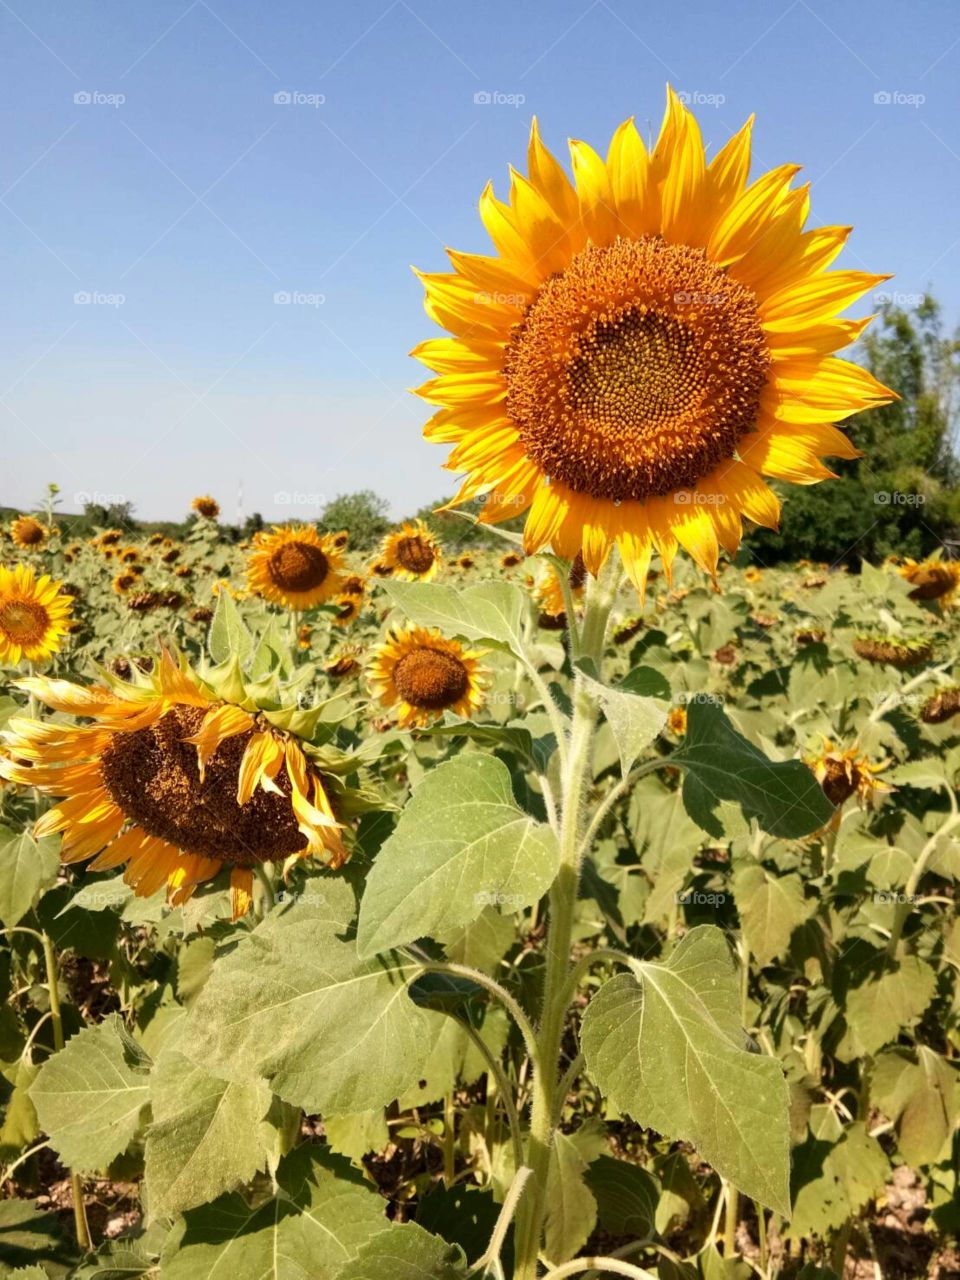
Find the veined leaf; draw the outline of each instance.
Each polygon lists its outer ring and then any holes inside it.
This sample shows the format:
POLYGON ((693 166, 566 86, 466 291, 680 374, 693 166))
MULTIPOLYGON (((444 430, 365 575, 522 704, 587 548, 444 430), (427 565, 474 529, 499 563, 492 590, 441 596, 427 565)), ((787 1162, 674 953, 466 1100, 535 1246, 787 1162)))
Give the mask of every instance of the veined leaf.
POLYGON ((356 1259, 337 1275, 337 1280, 392 1280, 467 1280, 466 1259, 459 1245, 448 1243, 440 1237, 431 1235, 415 1222, 394 1226, 374 1237, 360 1250, 356 1259))
POLYGON ((787 838, 797 838, 823 827, 834 811, 810 769, 799 760, 773 762, 734 729, 719 704, 694 698, 688 705, 688 722, 683 744, 669 758, 669 763, 684 770, 683 797, 690 816, 710 834, 720 838, 724 833, 717 811, 721 801, 734 801, 747 819, 755 818, 764 831, 787 838))
POLYGON ((893 967, 849 991, 846 1002, 846 1019, 863 1053, 872 1055, 920 1018, 933 997, 936 987, 936 974, 930 966, 916 956, 907 956, 893 967))
POLYGON ((29 1092, 41 1125, 64 1164, 82 1172, 94 1172, 106 1167, 114 1157, 123 1152, 138 1130, 141 1110, 149 1100, 149 1059, 127 1032, 116 1014, 103 1023, 83 1029, 43 1065, 29 1092))
POLYGON ((797 874, 771 875, 757 862, 746 862, 735 868, 734 891, 744 936, 751 952, 760 965, 768 964, 787 949, 793 931, 814 913, 817 901, 805 898, 802 879, 797 874))
POLYGON ((553 830, 524 813, 514 801, 508 770, 497 758, 472 755, 458 757, 430 771, 415 789, 394 830, 381 849, 368 878, 360 910, 357 945, 362 959, 423 936, 438 936, 476 920, 489 904, 510 912, 533 904, 547 891, 558 869, 559 851, 553 830))
POLYGON ((698 926, 685 936, 664 964, 635 962, 631 972, 618 975, 599 989, 584 1014, 581 1037, 589 1072, 618 1109, 668 1137, 691 1142, 719 1173, 748 1195, 784 1215, 789 1211, 789 1149, 788 1092, 781 1066, 775 1059, 753 1052, 739 1022, 739 994, 733 961, 722 931, 712 926, 698 926))
POLYGON ((323 897, 323 905, 300 902, 272 913, 230 953, 215 962, 213 973, 191 1009, 178 1049, 227 1079, 243 1082, 262 1077, 282 1099, 307 1110, 341 1115, 367 1111, 390 1103, 420 1075, 444 1016, 416 1007, 405 988, 420 968, 415 962, 392 957, 360 960, 354 940, 343 937, 353 913, 353 894, 344 881, 318 878, 311 881, 312 897, 323 897))
POLYGON ((449 636, 458 636, 470 640, 494 641, 518 654, 523 644, 523 623, 528 610, 528 598, 518 587, 504 582, 490 582, 463 590, 437 583, 410 583, 386 580, 383 585, 388 596, 412 623, 438 628, 449 636))
POLYGON ((54 882, 59 868, 59 840, 51 835, 36 841, 28 831, 17 833, 0 826, 0 922, 7 927, 15 926, 32 907, 41 888, 54 882))
MULTIPOLYGON (((633 691, 634 687, 643 687, 642 669, 635 669, 630 675, 631 684, 613 688, 587 676, 583 677, 590 692, 598 701, 616 742, 623 776, 627 775, 641 752, 653 741, 664 726, 669 708, 665 701, 633 691)), ((657 673, 651 671, 649 685, 657 688, 657 673)))
POLYGON ((213 619, 211 623, 208 638, 208 650, 214 663, 220 664, 235 655, 242 664, 252 651, 253 645, 253 638, 228 591, 222 589, 219 593, 213 619))

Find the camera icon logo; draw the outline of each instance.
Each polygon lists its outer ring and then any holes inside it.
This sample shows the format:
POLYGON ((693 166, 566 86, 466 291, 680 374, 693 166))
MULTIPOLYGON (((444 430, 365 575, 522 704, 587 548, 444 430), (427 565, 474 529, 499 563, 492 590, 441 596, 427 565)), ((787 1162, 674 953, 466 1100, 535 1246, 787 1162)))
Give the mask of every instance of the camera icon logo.
POLYGON ((73 101, 75 105, 89 105, 92 101, 92 94, 88 91, 78 91, 73 96, 73 101))
POLYGON ((292 95, 290 91, 278 91, 273 96, 273 101, 275 105, 289 105, 292 101, 292 95))

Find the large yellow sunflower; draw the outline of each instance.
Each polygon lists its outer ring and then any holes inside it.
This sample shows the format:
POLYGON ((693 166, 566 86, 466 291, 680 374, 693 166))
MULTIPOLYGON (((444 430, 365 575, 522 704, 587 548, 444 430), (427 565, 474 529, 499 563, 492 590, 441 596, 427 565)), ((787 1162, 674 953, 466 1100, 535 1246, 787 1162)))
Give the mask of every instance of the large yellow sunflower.
POLYGON ((124 879, 143 897, 165 887, 172 905, 186 901, 198 884, 230 866, 234 919, 245 913, 251 901, 253 869, 261 863, 315 855, 338 867, 347 857, 327 791, 328 782, 308 758, 295 735, 276 727, 262 714, 219 699, 195 674, 179 666, 165 650, 148 683, 85 687, 66 681, 35 677, 17 683, 54 710, 93 721, 79 726, 29 719, 12 719, 5 734, 8 758, 0 758, 0 776, 63 798, 35 824, 37 836, 62 833, 61 858, 68 863, 94 858, 90 868, 100 870, 127 863, 124 879))
POLYGON ((742 517, 776 528, 780 504, 763 477, 807 485, 831 476, 821 457, 855 458, 858 452, 832 423, 895 397, 864 369, 832 355, 859 337, 868 322, 837 317, 886 276, 828 269, 846 242, 850 227, 806 228, 809 188, 790 186, 799 166, 783 165, 748 183, 752 118, 707 165, 698 124, 670 89, 657 146, 649 155, 631 119, 617 128, 605 160, 583 141, 571 141, 573 184, 543 144, 534 120, 526 176, 514 171, 506 205, 485 188, 479 211, 497 252, 494 257, 449 251, 452 273, 422 275, 428 315, 454 335, 420 344, 413 353, 438 375, 418 390, 438 411, 424 429, 428 440, 453 446, 446 467, 467 475, 451 505, 478 500, 480 521, 494 523, 526 510, 525 543, 528 553, 548 545, 569 560, 582 550, 589 571, 597 572, 615 543, 634 583, 642 591, 654 548, 668 571, 679 546, 714 574, 720 546, 732 555, 741 541, 742 517))
POLYGON ((0 565, 0 664, 16 666, 23 659, 33 663, 45 661, 60 649, 62 637, 70 630, 73 597, 62 590, 63 584, 52 580, 48 574, 37 578, 32 567, 19 563, 13 570, 0 565))
POLYGON ((320 535, 311 525, 286 527, 274 526, 272 532, 261 532, 256 535, 247 562, 248 581, 251 590, 268 600, 293 610, 304 611, 329 600, 340 591, 343 579, 341 571, 342 552, 335 544, 334 535, 320 535))
POLYGON ((405 580, 429 581, 437 575, 442 559, 442 552, 439 543, 424 523, 417 520, 404 523, 400 530, 389 534, 383 539, 378 564, 390 572, 382 576, 392 576, 405 580))
POLYGON ((13 541, 20 548, 29 550, 42 546, 46 540, 49 531, 34 517, 26 515, 13 520, 10 531, 13 541))
POLYGON ((402 729, 428 726, 449 710, 466 719, 482 706, 485 684, 483 671, 480 665, 481 651, 464 648, 457 640, 447 639, 436 629, 410 626, 391 631, 374 650, 368 673, 371 691, 383 706, 397 710, 397 724, 402 729))

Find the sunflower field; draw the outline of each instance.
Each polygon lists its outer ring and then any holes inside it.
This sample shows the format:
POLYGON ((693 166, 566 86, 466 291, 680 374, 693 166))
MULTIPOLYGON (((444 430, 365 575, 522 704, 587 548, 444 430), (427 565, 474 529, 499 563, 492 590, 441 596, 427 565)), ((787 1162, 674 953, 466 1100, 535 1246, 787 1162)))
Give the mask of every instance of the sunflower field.
POLYGON ((806 228, 808 194, 787 165, 749 181, 750 124, 706 165, 696 121, 671 92, 659 140, 649 151, 627 121, 605 155, 572 142, 572 182, 533 126, 527 176, 514 172, 509 203, 481 197, 494 255, 451 254, 452 272, 422 276, 428 315, 453 335, 422 342, 429 439, 446 446, 462 487, 437 522, 405 521, 368 551, 343 531, 288 523, 233 542, 212 496, 199 496, 182 540, 124 525, 72 542, 51 507, 9 521, 0 541, 0 1108, 0 1276, 263 1280, 561 1280, 565 1276, 714 1280, 950 1277, 960 1267, 960 1049, 959 566, 943 556, 845 568, 805 562, 766 569, 740 548, 744 520, 775 529, 785 486, 830 480, 823 458, 858 453, 835 423, 895 397, 860 365, 835 357, 867 324, 838 316, 884 276, 830 269, 849 228, 806 228), (461 540, 461 506, 486 540, 461 540))

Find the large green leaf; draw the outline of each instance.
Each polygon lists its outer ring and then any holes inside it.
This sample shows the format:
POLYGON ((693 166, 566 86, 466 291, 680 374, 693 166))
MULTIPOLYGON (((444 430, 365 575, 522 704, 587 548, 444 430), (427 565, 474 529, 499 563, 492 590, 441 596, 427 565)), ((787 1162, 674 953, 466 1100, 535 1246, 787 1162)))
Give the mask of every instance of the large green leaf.
POLYGON ((26 831, 17 833, 0 826, 0 922, 7 927, 15 926, 32 907, 41 888, 53 883, 59 870, 58 841, 56 837, 50 836, 36 840, 26 831))
POLYGON ((898 1049, 883 1053, 877 1058, 871 1081, 871 1098, 896 1125, 898 1145, 903 1157, 914 1167, 930 1164, 936 1160, 952 1132, 960 1110, 960 1079, 948 1061, 922 1044, 916 1051, 916 1061, 907 1050, 898 1049))
POLYGON ((877 1140, 869 1135, 861 1121, 849 1125, 836 1143, 812 1135, 795 1153, 793 1175, 795 1194, 793 1208, 786 1234, 791 1239, 806 1239, 814 1235, 823 1237, 842 1226, 849 1218, 857 1214, 870 1199, 881 1192, 889 1171, 889 1162, 877 1140))
POLYGON ((574 1257, 584 1245, 595 1227, 597 1219, 597 1203, 585 1179, 591 1162, 607 1148, 603 1124, 589 1120, 573 1133, 558 1132, 551 1151, 547 1182, 547 1211, 544 1232, 544 1253, 555 1266, 574 1257))
POLYGON ((274 911, 229 954, 221 957, 191 1010, 178 1048, 186 1055, 226 1078, 242 1082, 262 1077, 282 1099, 311 1111, 352 1114, 389 1104, 421 1074, 443 1016, 415 1006, 405 987, 419 970, 415 962, 391 958, 359 959, 354 939, 345 934, 353 912, 353 895, 345 881, 317 877, 311 881, 311 898, 274 911))
POLYGON ((300 1148, 280 1166, 277 1195, 252 1207, 240 1194, 228 1194, 205 1206, 188 1211, 165 1245, 161 1259, 163 1280, 338 1280, 364 1243, 384 1230, 385 1204, 370 1185, 346 1161, 314 1146, 300 1148))
POLYGON ((221 590, 218 596, 214 617, 210 626, 207 643, 210 656, 216 664, 225 663, 231 656, 235 656, 242 664, 252 651, 253 645, 253 638, 229 592, 221 590))
POLYGON ((683 797, 690 815, 711 835, 723 837, 724 831, 717 811, 722 801, 735 801, 747 819, 756 819, 764 831, 787 838, 797 838, 817 830, 829 820, 833 809, 811 771, 799 760, 773 762, 734 729, 720 705, 705 699, 692 699, 688 705, 687 729, 682 746, 669 757, 669 763, 684 770, 683 797))
POLYGON ((448 636, 458 636, 470 640, 494 641, 518 654, 523 646, 523 623, 528 610, 528 599, 518 587, 504 582, 491 582, 461 590, 442 584, 387 581, 383 584, 388 596, 412 623, 438 628, 448 636))
MULTIPOLYGON (((664 726, 669 708, 667 703, 658 697, 645 696, 633 690, 643 687, 644 669, 638 668, 629 674, 631 683, 617 687, 610 687, 587 676, 582 677, 591 694, 597 699, 616 742, 620 760, 622 775, 626 776, 641 753, 656 737, 664 726)), ((657 688, 659 673, 650 670, 650 685, 657 688)))
POLYGON ((590 1165, 585 1174, 585 1181, 596 1200, 599 1219, 602 1227, 615 1236, 645 1237, 653 1232, 660 1191, 656 1179, 646 1170, 635 1164, 606 1155, 602 1155, 590 1165))
POLYGON ((847 996, 845 1011, 849 1027, 856 1037, 861 1053, 871 1055, 896 1038, 920 1018, 933 997, 936 987, 936 974, 930 966, 916 956, 907 956, 892 967, 852 989, 847 996))
POLYGON ((684 937, 664 964, 634 962, 631 972, 618 975, 599 989, 584 1014, 581 1037, 589 1072, 617 1108, 668 1137, 691 1142, 719 1173, 748 1195, 784 1215, 789 1209, 789 1151, 788 1090, 778 1061, 753 1051, 739 1021, 739 990, 733 962, 724 934, 714 926, 699 926, 684 937))
POLYGON ((805 898, 802 879, 797 874, 771 875, 758 862, 747 862, 735 867, 734 892, 744 936, 752 954, 760 965, 766 965, 787 949, 793 931, 814 913, 817 900, 805 898))
POLYGON ((146 1137, 145 1172, 151 1217, 171 1215, 206 1202, 250 1179, 266 1165, 267 1154, 259 1128, 271 1104, 271 1092, 261 1080, 238 1084, 211 1075, 204 1067, 192 1062, 172 1047, 159 1055, 149 1084, 153 1121, 146 1137))
POLYGON ((115 1015, 99 1025, 86 1028, 69 1040, 64 1048, 44 1063, 29 1091, 41 1125, 64 1164, 83 1172, 97 1172, 125 1149, 138 1130, 141 1111, 149 1099, 149 1059, 126 1031, 120 1019, 115 1015))
POLYGON ((357 945, 363 959, 423 936, 438 936, 476 920, 488 905, 498 905, 508 913, 533 904, 547 891, 558 869, 559 853, 554 831, 525 814, 514 801, 508 768, 494 757, 462 755, 430 771, 415 789, 395 829, 381 849, 368 878, 360 910, 357 945))
POLYGON ((360 1250, 358 1256, 337 1275, 337 1280, 466 1280, 467 1272, 465 1255, 459 1245, 448 1243, 439 1236, 433 1236, 414 1222, 392 1227, 376 1236, 360 1250))

